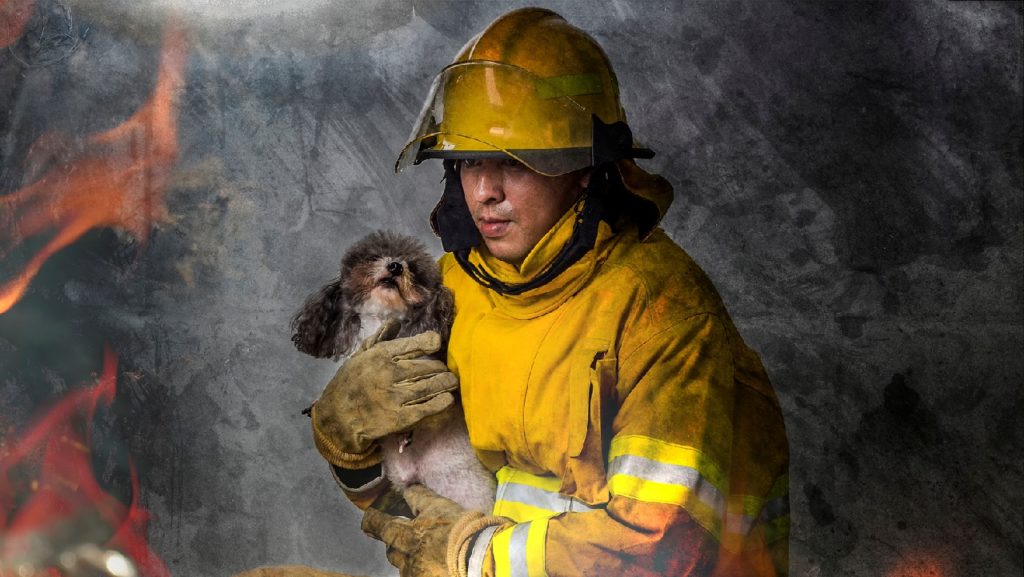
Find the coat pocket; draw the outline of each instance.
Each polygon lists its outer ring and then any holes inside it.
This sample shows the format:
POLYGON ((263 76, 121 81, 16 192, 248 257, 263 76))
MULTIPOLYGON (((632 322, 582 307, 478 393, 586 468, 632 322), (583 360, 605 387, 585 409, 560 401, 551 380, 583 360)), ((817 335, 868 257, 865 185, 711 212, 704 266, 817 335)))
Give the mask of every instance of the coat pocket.
POLYGON ((604 455, 607 449, 604 437, 610 433, 610 418, 614 416, 613 397, 617 375, 617 359, 608 356, 608 345, 606 341, 590 340, 574 353, 570 384, 568 425, 567 469, 563 478, 562 492, 575 495, 591 504, 601 501, 606 492, 605 483, 605 462, 604 455))

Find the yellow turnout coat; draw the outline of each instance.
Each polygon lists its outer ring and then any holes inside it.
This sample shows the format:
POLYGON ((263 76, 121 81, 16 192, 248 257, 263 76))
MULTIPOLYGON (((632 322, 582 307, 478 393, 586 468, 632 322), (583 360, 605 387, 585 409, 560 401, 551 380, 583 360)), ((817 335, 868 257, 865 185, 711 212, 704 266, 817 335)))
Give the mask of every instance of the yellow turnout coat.
MULTIPOLYGON (((550 283, 518 296, 504 296, 480 286, 447 254, 441 261, 445 283, 455 293, 456 317, 448 349, 450 369, 458 375, 471 442, 483 463, 497 474, 499 484, 494 512, 516 521, 516 526, 479 536, 473 548, 470 571, 501 577, 593 575, 733 575, 756 576, 786 574, 788 549, 788 448, 780 408, 757 354, 745 345, 706 274, 659 227, 645 235, 627 221, 614 229, 602 221, 595 248, 550 283), (717 558, 714 570, 699 566, 696 535, 710 536, 717 558)), ((571 210, 516 268, 474 248, 470 260, 503 282, 524 282, 544 268, 570 236, 574 214, 571 210)), ((632 166, 625 167, 658 183, 632 166)))

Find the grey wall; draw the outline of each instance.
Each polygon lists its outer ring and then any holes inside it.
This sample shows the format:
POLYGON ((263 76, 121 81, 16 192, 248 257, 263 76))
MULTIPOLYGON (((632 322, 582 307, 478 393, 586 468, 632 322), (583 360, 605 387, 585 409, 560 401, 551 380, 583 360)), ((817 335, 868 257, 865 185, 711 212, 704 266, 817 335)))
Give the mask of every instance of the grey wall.
MULTIPOLYGON (((1022 297, 1022 4, 1015 2, 749 2, 549 3, 603 44, 616 67, 634 133, 659 153, 646 167, 669 178, 677 199, 663 226, 711 274, 748 342, 763 354, 785 411, 792 453, 793 575, 1020 575, 1023 569, 1021 429, 1024 328, 1022 297)), ((174 221, 160 226, 144 248, 113 231, 95 231, 51 260, 21 303, 0 318, 0 425, 21 426, 32 411, 98 370, 102 344, 109 341, 120 355, 122 388, 107 421, 112 457, 106 480, 123 491, 124 455, 131 454, 140 470, 143 504, 154 513, 149 538, 175 575, 223 575, 265 563, 299 563, 377 576, 389 572, 382 550, 360 533, 354 509, 341 498, 310 442, 307 419, 299 414, 333 372, 333 365, 300 356, 289 343, 288 320, 305 295, 332 276, 343 248, 372 229, 387 228, 419 236, 439 251, 425 220, 440 190, 440 167, 427 165, 397 176, 390 170, 433 76, 468 38, 517 2, 252 3, 188 3, 182 15, 193 36, 179 124, 181 152, 168 198, 174 221)), ((71 4, 76 34, 84 38, 73 56, 47 66, 29 67, 0 52, 0 194, 25 185, 23 162, 30 144, 48 129, 82 136, 118 124, 145 100, 153 85, 163 8, 95 1, 71 4)), ((40 244, 38 239, 0 261, 0 280, 12 276, 40 244)))

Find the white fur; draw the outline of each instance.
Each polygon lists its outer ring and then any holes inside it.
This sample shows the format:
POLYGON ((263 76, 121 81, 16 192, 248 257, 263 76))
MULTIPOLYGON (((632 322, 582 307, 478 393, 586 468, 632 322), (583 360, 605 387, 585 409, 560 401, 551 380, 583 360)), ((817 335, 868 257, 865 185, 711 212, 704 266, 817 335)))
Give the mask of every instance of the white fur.
MULTIPOLYGON (((385 321, 389 319, 394 318, 399 321, 405 321, 404 314, 400 314, 383 305, 381 299, 370 298, 363 302, 356 310, 360 317, 360 330, 355 343, 361 343, 370 337, 375 335, 385 321)), ((388 290, 384 289, 375 288, 374 291, 383 290, 388 290)))
POLYGON ((412 484, 419 483, 466 508, 490 512, 494 503, 496 485, 495 476, 482 466, 470 444, 461 406, 457 405, 441 413, 423 420, 414 430, 411 442, 400 451, 399 446, 404 435, 390 435, 380 440, 383 456, 384 472, 393 485, 403 489, 412 484))

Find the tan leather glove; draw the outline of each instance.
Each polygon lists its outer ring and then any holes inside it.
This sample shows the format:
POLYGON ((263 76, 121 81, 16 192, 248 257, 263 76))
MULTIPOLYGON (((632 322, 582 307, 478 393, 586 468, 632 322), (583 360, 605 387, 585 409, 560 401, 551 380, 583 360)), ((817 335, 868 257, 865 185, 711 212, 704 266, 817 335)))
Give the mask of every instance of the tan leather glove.
POLYGON ((455 400, 451 392, 458 387, 457 379, 442 361, 422 357, 440 350, 440 336, 435 332, 426 332, 416 336, 374 343, 356 353, 343 364, 311 409, 311 418, 315 443, 318 450, 333 465, 345 468, 365 468, 380 461, 375 441, 385 436, 410 429, 425 417, 441 412, 455 400))
POLYGON ((476 535, 489 526, 511 526, 512 522, 506 518, 487 516, 482 511, 468 510, 421 485, 412 485, 403 491, 403 497, 415 515, 413 519, 389 515, 372 507, 365 510, 362 525, 363 532, 387 544, 387 559, 398 569, 401 577, 460 577, 466 574, 468 549, 476 535))

